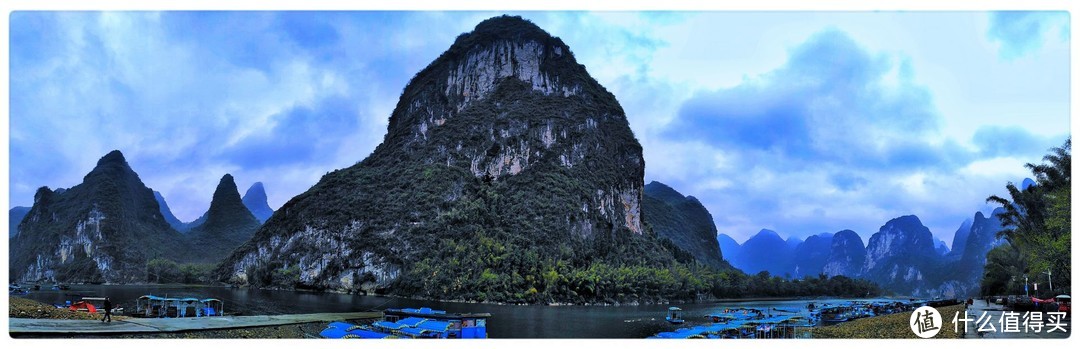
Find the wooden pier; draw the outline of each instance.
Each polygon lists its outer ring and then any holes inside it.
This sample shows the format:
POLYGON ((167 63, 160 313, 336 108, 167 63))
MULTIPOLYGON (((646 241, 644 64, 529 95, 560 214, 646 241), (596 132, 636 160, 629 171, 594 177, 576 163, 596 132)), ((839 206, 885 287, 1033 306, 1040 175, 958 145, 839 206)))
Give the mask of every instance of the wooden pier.
POLYGON ((382 317, 382 312, 353 312, 349 313, 328 313, 244 316, 222 316, 187 318, 126 318, 103 324, 100 320, 72 320, 9 318, 9 333, 13 335, 24 334, 47 335, 74 334, 116 334, 139 333, 161 333, 206 330, 212 330, 272 326, 318 322, 376 319, 382 317))

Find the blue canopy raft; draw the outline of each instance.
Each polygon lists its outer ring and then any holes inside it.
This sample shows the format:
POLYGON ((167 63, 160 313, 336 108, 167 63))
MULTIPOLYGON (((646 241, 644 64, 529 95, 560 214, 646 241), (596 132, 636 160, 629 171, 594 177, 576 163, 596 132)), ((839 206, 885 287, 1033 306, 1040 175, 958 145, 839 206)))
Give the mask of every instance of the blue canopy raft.
POLYGON ((189 317, 220 316, 224 315, 223 301, 215 298, 209 298, 201 299, 192 297, 178 298, 161 297, 152 295, 145 295, 140 297, 136 301, 136 307, 134 312, 126 315, 141 317, 163 317, 178 318, 189 317))
MULTIPOLYGON (((805 310, 794 308, 750 308, 746 307, 722 309, 718 312, 705 315, 707 324, 686 328, 681 328, 668 332, 661 332, 649 338, 812 338, 814 327, 831 325, 856 319, 907 312, 930 302, 913 300, 909 302, 893 301, 852 301, 839 304, 822 304, 808 303, 805 310)), ((956 304, 955 299, 932 303, 939 306, 956 304)))
POLYGON ((681 309, 677 307, 671 307, 668 309, 668 313, 665 320, 673 324, 681 324, 686 321, 680 316, 681 309))
POLYGON ((811 336, 810 329, 813 325, 804 316, 788 314, 760 317, 753 313, 749 314, 734 313, 708 314, 706 318, 714 322, 711 324, 677 329, 671 332, 662 332, 648 338, 655 339, 734 338, 807 338, 811 336))
POLYGON ((450 313, 425 307, 418 309, 409 308, 401 309, 388 309, 383 312, 384 316, 382 320, 369 324, 354 324, 342 322, 333 322, 319 334, 325 338, 363 338, 367 339, 402 338, 487 338, 486 326, 490 313, 450 313))

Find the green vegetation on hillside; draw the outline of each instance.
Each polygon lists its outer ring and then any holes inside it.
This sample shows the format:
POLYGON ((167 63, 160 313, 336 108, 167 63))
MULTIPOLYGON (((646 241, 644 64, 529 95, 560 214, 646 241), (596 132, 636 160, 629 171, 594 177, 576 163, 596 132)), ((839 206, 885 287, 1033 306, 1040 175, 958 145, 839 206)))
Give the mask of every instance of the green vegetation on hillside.
POLYGON ((150 259, 146 264, 146 282, 159 283, 208 284, 213 282, 212 276, 213 264, 197 263, 190 263, 180 264, 168 259, 162 258, 150 259))
POLYGON ((188 234, 192 248, 192 254, 184 261, 199 262, 219 262, 230 252, 248 240, 259 226, 259 222, 243 203, 236 186, 233 177, 229 174, 225 174, 220 181, 213 195, 210 207, 204 216, 205 222, 193 227, 188 234))
MULTIPOLYGON (((659 238, 645 225, 637 231, 644 171, 642 151, 617 100, 579 65, 562 42, 521 18, 499 17, 481 23, 410 81, 390 118, 385 139, 372 154, 354 166, 325 174, 312 188, 288 201, 214 272, 221 280, 263 287, 373 291, 411 297, 517 303, 625 303, 782 293, 789 296, 799 289, 767 276, 758 280, 736 271, 712 269, 699 263, 670 241, 659 238), (514 76, 467 83, 492 85, 481 99, 471 99, 449 86, 450 75, 479 50, 530 39, 544 45, 540 66, 546 84, 568 87, 576 93, 547 93, 514 76)), ((866 294, 857 283, 829 289, 866 294)), ((809 284, 844 284, 839 280, 805 282, 809 284)), ((516 51, 500 52, 500 59, 512 59, 516 51)), ((478 72, 463 72, 477 79, 487 76, 478 72)))
POLYGON ((1063 146, 1054 148, 1043 159, 1048 163, 1024 165, 1034 174, 1036 183, 1023 190, 1010 183, 1006 187, 1010 195, 1008 199, 994 195, 986 200, 1001 205, 1006 211, 999 215, 1004 229, 998 233, 1009 243, 997 247, 987 255, 987 265, 982 282, 983 295, 1014 294, 1022 291, 1025 275, 1032 282, 1043 283, 1047 278, 1047 272, 1052 273, 1053 290, 1043 287, 1040 295, 1051 296, 1071 291, 1071 230, 1070 213, 1071 179, 1071 137, 1063 146))
MULTIPOLYGON (((646 302, 758 296, 860 296, 881 294, 874 284, 842 277, 791 281, 769 276, 748 276, 736 270, 718 270, 697 263, 691 255, 647 229, 644 235, 636 235, 623 226, 592 225, 581 210, 579 194, 600 183, 614 186, 612 179, 625 176, 610 157, 586 156, 586 172, 547 162, 530 163, 532 173, 499 178, 477 177, 464 168, 427 159, 429 152, 377 152, 356 166, 329 173, 310 190, 287 202, 256 236, 255 241, 273 238, 269 234, 325 229, 363 222, 358 232, 341 237, 341 242, 358 250, 363 249, 404 266, 400 279, 380 292, 425 298, 516 303, 587 303, 646 302)), ((504 145, 469 136, 479 133, 469 128, 487 128, 491 123, 489 114, 504 115, 493 127, 512 127, 511 122, 525 122, 535 129, 543 121, 532 119, 559 110, 544 112, 536 98, 551 98, 531 92, 518 81, 506 81, 494 94, 510 94, 472 105, 459 115, 465 122, 449 123, 429 135, 429 144, 481 143, 480 148, 496 149, 504 145), (493 100, 518 100, 520 105, 498 107, 493 100), (526 110, 541 110, 527 115, 526 110)), ((250 269, 248 283, 259 286, 324 289, 325 283, 302 281, 295 262, 284 259, 269 259, 250 269)), ((360 252, 343 264, 328 263, 322 274, 336 275, 349 267, 363 266, 360 252)), ((356 284, 374 281, 373 274, 358 275, 356 284)), ((315 253, 315 249, 299 248, 290 252, 300 255, 315 253)), ((612 138, 616 130, 600 130, 612 138)), ((505 144, 519 141, 512 136, 505 144)), ((231 262, 242 255, 233 254, 231 262)))
POLYGON ((140 271, 149 256, 162 256, 179 260, 191 250, 188 245, 162 218, 152 191, 143 184, 119 151, 113 151, 101 158, 94 169, 85 176, 82 183, 66 190, 53 191, 46 187, 40 188, 35 195, 34 205, 20 225, 20 234, 11 240, 9 272, 11 278, 29 281, 48 279, 64 282, 132 282, 142 275, 140 271), (62 250, 68 254, 64 259, 62 250))
MULTIPOLYGON (((673 189, 659 182, 650 182, 645 188, 642 203, 642 220, 661 238, 669 239, 674 245, 687 252, 691 258, 710 266, 727 270, 732 267, 723 259, 723 255, 717 242, 717 232, 711 215, 707 210, 695 197, 685 197, 673 189)), ((686 260, 679 256, 675 256, 677 260, 686 260)))

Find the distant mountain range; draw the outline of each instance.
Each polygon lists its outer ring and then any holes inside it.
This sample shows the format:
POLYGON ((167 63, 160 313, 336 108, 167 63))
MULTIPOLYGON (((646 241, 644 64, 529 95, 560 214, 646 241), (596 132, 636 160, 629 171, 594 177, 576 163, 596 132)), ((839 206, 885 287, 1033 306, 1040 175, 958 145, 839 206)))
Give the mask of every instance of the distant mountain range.
MULTIPOLYGON (((80 185, 67 189, 38 189, 33 207, 16 207, 9 210, 11 258, 9 270, 16 280, 61 280, 65 282, 138 282, 147 259, 162 257, 182 262, 216 262, 250 240, 261 223, 249 207, 256 207, 263 215, 272 214, 265 202, 265 191, 260 182, 252 185, 242 199, 230 174, 221 178, 208 211, 195 222, 183 223, 173 216, 163 197, 145 186, 117 150, 103 157, 80 185), (184 227, 190 232, 184 237, 174 226, 184 227)), ((783 239, 774 231, 765 228, 742 244, 724 234, 717 234, 712 216, 698 200, 659 182, 652 182, 644 187, 641 211, 643 223, 660 238, 667 240, 694 260, 721 269, 733 266, 751 274, 763 272, 786 277, 800 277, 822 274, 829 276, 841 275, 869 279, 898 294, 949 297, 970 295, 977 291, 987 252, 1001 242, 995 235, 1001 228, 996 215, 1001 212, 1000 208, 988 216, 980 212, 962 222, 955 233, 951 249, 932 235, 916 216, 903 216, 888 221, 864 245, 860 236, 851 230, 813 235, 803 240, 796 238, 783 239)))
POLYGON ((807 275, 816 275, 821 273, 830 256, 834 233, 822 233, 807 237, 806 240, 796 246, 793 250, 792 261, 793 267, 792 276, 796 278, 800 278, 807 275))
POLYGON ((262 223, 265 222, 275 211, 269 207, 267 200, 267 195, 262 182, 256 182, 251 185, 242 198, 243 205, 262 223))
POLYGON ((951 251, 940 239, 935 238, 915 215, 903 216, 887 221, 865 246, 860 236, 849 229, 832 234, 814 234, 792 248, 791 237, 786 241, 772 230, 762 230, 741 245, 725 234, 718 235, 718 245, 726 255, 736 257, 729 259, 733 266, 751 274, 766 271, 773 275, 792 277, 821 274, 866 278, 900 295, 959 297, 974 295, 978 290, 978 281, 981 276, 987 252, 1002 241, 995 237, 1001 226, 995 215, 1003 211, 999 207, 989 217, 980 212, 962 222, 955 234, 951 251))
POLYGON ((743 243, 738 251, 734 251, 733 265, 747 273, 754 274, 765 271, 778 276, 790 276, 793 269, 791 256, 793 248, 773 230, 763 229, 743 243))
MULTIPOLYGON (((242 199, 243 205, 262 223, 272 215, 274 211, 269 206, 267 202, 267 197, 262 182, 256 182, 251 185, 242 199)), ((186 233, 193 228, 204 224, 207 218, 208 211, 195 220, 190 222, 183 222, 175 217, 165 199, 161 193, 155 191, 154 194, 160 208, 161 212, 165 219, 173 228, 182 233, 186 233)))
POLYGON ((18 226, 25 216, 29 211, 30 211, 31 207, 18 206, 12 207, 9 211, 9 238, 15 237, 18 233, 18 226))
POLYGON ((725 234, 718 234, 717 237, 718 242, 721 253, 725 260, 734 266, 735 265, 734 258, 735 260, 735 255, 741 247, 739 243, 729 236, 725 234))
POLYGON ((159 207, 160 212, 167 223, 176 230, 183 233, 190 229, 190 224, 180 221, 172 212, 161 192, 155 191, 153 193, 159 207))
POLYGON ((844 276, 868 279, 895 293, 903 295, 961 297, 974 294, 978 289, 978 282, 985 260, 986 253, 1000 242, 995 235, 1001 228, 998 220, 978 212, 971 218, 965 219, 955 233, 951 250, 941 239, 934 237, 915 215, 898 217, 888 221, 865 243, 858 234, 850 230, 812 235, 803 240, 796 237, 783 238, 775 231, 763 229, 741 244, 725 234, 715 234, 715 245, 710 237, 716 230, 711 214, 693 196, 685 196, 668 185, 654 181, 645 186, 641 219, 661 237, 671 241, 701 263, 721 267, 735 267, 749 274, 764 272, 782 277, 799 278, 821 274, 828 276, 844 276))
POLYGON ((936 253, 940 256, 944 256, 948 254, 950 250, 947 244, 943 241, 938 238, 935 237, 934 240, 936 253))

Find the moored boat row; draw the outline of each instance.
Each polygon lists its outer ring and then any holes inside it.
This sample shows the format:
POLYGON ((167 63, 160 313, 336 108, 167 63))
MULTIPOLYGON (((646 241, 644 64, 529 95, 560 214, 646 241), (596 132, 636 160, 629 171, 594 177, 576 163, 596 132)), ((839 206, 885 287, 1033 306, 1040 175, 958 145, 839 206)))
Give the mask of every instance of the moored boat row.
POLYGON ((151 295, 145 295, 140 297, 136 301, 136 306, 135 311, 127 315, 142 317, 165 317, 180 318, 187 317, 220 316, 224 316, 224 301, 214 298, 207 298, 203 299, 192 297, 177 298, 163 297, 151 295))
POLYGON ((808 338, 810 334, 809 328, 813 326, 809 319, 801 315, 790 314, 767 315, 762 312, 741 311, 732 313, 711 314, 707 316, 714 323, 686 328, 682 328, 669 332, 662 332, 649 338, 654 339, 733 338, 808 338))
POLYGON ((342 322, 333 322, 327 328, 319 333, 323 338, 362 338, 366 339, 401 338, 487 338, 486 323, 491 314, 487 313, 449 313, 445 311, 428 308, 406 309, 388 309, 383 311, 384 319, 368 324, 354 324, 342 322))
POLYGON ((648 338, 812 338, 812 328, 818 326, 826 326, 862 318, 912 311, 920 306, 929 305, 937 307, 958 304, 957 300, 917 300, 913 299, 907 302, 895 301, 879 301, 873 302, 853 301, 836 304, 824 303, 820 304, 808 303, 805 311, 799 309, 763 308, 728 308, 704 316, 710 323, 693 327, 681 328, 668 332, 662 332, 648 338))

